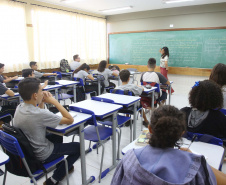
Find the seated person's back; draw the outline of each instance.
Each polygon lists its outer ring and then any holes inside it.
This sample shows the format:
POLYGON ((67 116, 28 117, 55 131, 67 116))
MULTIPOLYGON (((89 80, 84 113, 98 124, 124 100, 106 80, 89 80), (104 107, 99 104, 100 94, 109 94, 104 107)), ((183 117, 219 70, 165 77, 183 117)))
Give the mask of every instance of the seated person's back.
MULTIPOLYGON (((166 105, 158 108, 153 111, 149 127, 150 134, 152 134, 148 145, 139 149, 133 149, 128 151, 118 165, 112 180, 111 185, 125 185, 134 184, 138 185, 149 184, 162 184, 166 185, 179 184, 183 185, 206 184, 206 179, 213 185, 217 185, 216 177, 218 173, 223 174, 215 169, 213 171, 202 156, 179 150, 173 147, 178 146, 177 142, 181 137, 186 128, 185 118, 183 113, 173 106, 166 105)), ((187 150, 186 148, 181 150, 187 150)), ((224 180, 226 178, 224 174, 224 180)))
POLYGON ((140 96, 142 93, 144 89, 143 88, 143 87, 138 86, 134 84, 129 84, 130 78, 130 72, 127 70, 122 70, 119 74, 120 78, 122 82, 122 85, 117 87, 117 89, 123 90, 127 90, 133 92, 134 95, 136 96, 140 96))
POLYGON ((226 117, 218 110, 216 109, 221 109, 223 105, 223 99, 222 92, 220 88, 216 83, 209 80, 203 80, 205 81, 200 81, 195 84, 189 94, 189 102, 191 106, 192 107, 185 107, 181 109, 182 111, 186 113, 187 126, 187 130, 191 132, 193 132, 212 135, 219 138, 226 138, 226 117))

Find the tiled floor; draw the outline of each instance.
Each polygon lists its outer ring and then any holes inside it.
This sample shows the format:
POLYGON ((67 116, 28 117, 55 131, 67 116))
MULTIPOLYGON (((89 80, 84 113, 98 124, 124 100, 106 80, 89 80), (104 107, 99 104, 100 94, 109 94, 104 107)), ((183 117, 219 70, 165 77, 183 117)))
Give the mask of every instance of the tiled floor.
MULTIPOLYGON (((174 75, 169 75, 169 79, 174 82, 173 85, 175 92, 172 96, 171 105, 181 108, 189 105, 188 100, 188 94, 195 81, 207 79, 207 77, 190 76, 174 75)), ((96 184, 109 185, 115 170, 112 170, 99 184, 98 181, 99 168, 101 157, 101 153, 102 151, 100 147, 99 154, 96 153, 96 150, 94 150, 90 153, 86 155, 87 169, 87 177, 91 176, 95 176, 96 180, 91 184, 96 184)), ((75 171, 69 176, 69 180, 71 185, 81 185, 81 172, 80 159, 75 164, 75 171)), ((26 185, 30 184, 29 178, 18 177, 8 173, 6 183, 8 185, 26 185)), ((111 141, 108 141, 105 145, 104 169, 111 165, 111 152, 112 150, 111 145, 111 141)), ((122 135, 121 148, 122 148, 129 144, 129 129, 130 128, 126 127, 122 129, 122 135)), ((137 135, 139 135, 141 131, 140 127, 141 119, 140 119, 137 125, 137 135)), ((72 138, 70 137, 64 137, 64 142, 70 142, 72 138)), ((38 181, 38 184, 43 184, 46 178, 43 178, 38 181)), ((223 167, 223 172, 226 173, 226 163, 223 167)), ((65 180, 60 183, 62 185, 66 184, 65 180)), ((0 179, 0 183, 2 182, 3 178, 1 175, 0 179)), ((75 140, 78 141, 78 137, 75 137, 75 140)), ((86 147, 88 147, 88 142, 86 142, 86 147)), ((1 165, 1 169, 5 169, 1 165)), ((140 78, 138 74, 137 79, 140 78)))

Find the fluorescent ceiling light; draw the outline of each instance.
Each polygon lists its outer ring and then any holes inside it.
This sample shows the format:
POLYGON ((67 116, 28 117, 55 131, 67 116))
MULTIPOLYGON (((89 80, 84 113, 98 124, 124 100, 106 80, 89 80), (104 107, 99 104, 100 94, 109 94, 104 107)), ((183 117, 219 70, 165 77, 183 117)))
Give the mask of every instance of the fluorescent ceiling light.
POLYGON ((118 11, 123 10, 132 9, 133 7, 132 6, 128 6, 126 7, 116 8, 103 10, 98 10, 102 12, 107 12, 118 11))
POLYGON ((195 1, 193 0, 166 0, 163 2, 167 4, 174 3, 178 3, 182 2, 195 1))

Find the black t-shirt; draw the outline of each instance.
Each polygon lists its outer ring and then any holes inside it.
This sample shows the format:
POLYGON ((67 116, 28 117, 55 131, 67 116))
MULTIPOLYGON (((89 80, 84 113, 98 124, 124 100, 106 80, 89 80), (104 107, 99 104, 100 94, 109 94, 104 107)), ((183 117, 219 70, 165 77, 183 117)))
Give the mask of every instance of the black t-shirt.
MULTIPOLYGON (((226 138, 226 116, 221 112, 217 110, 209 110, 208 116, 205 118, 199 126, 195 128, 191 128, 187 126, 187 131, 192 132, 198 133, 211 135, 216 137, 219 138, 226 138)), ((184 112, 185 112, 186 116, 186 121, 188 125, 188 118, 191 112, 192 108, 188 107, 185 107, 180 110, 184 112)))

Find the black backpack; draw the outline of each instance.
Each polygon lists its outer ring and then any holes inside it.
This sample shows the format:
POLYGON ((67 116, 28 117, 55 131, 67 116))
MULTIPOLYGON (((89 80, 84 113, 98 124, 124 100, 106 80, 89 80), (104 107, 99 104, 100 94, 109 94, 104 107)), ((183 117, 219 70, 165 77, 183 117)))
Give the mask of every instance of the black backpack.
POLYGON ((66 59, 62 59, 60 62, 60 71, 62 72, 66 72, 67 70, 70 71, 71 70, 67 60, 66 59))
MULTIPOLYGON (((41 169, 45 171, 46 172, 45 168, 43 166, 42 162, 36 159, 36 158, 31 145, 27 138, 21 130, 17 128, 5 123, 6 124, 3 124, 3 131, 11 135, 17 139, 23 152, 27 163, 30 169, 31 173, 33 173, 38 170, 41 169)), ((10 158, 9 162, 5 164, 6 168, 6 170, 13 174, 20 176, 29 177, 29 176, 25 167, 20 157, 15 155, 11 153, 6 150, 6 153, 10 158)))

